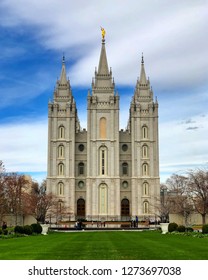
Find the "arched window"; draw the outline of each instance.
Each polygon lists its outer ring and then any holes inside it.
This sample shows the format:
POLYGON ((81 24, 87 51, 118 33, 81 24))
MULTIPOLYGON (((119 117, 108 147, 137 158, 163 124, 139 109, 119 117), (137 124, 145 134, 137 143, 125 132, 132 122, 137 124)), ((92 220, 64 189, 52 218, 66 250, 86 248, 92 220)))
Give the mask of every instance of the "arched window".
POLYGON ((106 175, 107 173, 107 148, 104 146, 102 146, 99 150, 99 174, 102 175, 106 175))
POLYGON ((63 176, 64 174, 64 164, 62 163, 61 162, 58 166, 58 174, 59 176, 63 176))
POLYGON ((99 187, 99 214, 101 215, 105 214, 106 215, 108 211, 107 212, 108 200, 108 192, 107 185, 105 184, 101 184, 99 187))
POLYGON ((142 157, 144 158, 148 158, 149 157, 149 153, 148 146, 147 145, 143 145, 142 148, 142 157))
POLYGON ((123 164, 122 162, 122 174, 127 176, 128 174, 128 163, 124 162, 123 164))
POLYGON ((144 214, 148 214, 149 212, 149 203, 146 201, 144 201, 143 206, 143 212, 144 214))
POLYGON ((145 124, 142 128, 142 137, 143 139, 147 139, 148 137, 148 128, 145 124))
POLYGON ((58 185, 58 195, 62 196, 63 194, 64 196, 64 184, 61 182, 59 182, 58 185))
POLYGON ((59 145, 58 148, 58 158, 64 158, 65 154, 65 150, 63 145, 59 145))
POLYGON ((142 192, 144 196, 148 196, 149 194, 149 184, 146 182, 144 182, 143 185, 143 192, 142 192))
POLYGON ((148 176, 149 174, 149 167, 147 163, 144 163, 142 166, 142 176, 148 176))
POLYGON ((126 199, 122 199, 121 204, 121 216, 129 216, 130 214, 130 205, 129 200, 125 198, 126 199))
POLYGON ((60 198, 60 200, 58 200, 57 205, 57 214, 58 214, 57 218, 58 220, 62 220, 62 214, 63 206, 63 202, 60 198))
POLYGON ((100 130, 100 138, 102 139, 106 139, 106 118, 102 117, 101 119, 100 117, 100 122, 99 126, 100 130))
POLYGON ((85 200, 81 198, 77 200, 77 216, 80 217, 84 217, 85 215, 85 200))
POLYGON ((64 139, 65 137, 65 128, 62 124, 60 127, 59 125, 58 134, 59 139, 64 139))
POLYGON ((82 162, 81 161, 78 165, 78 175, 84 175, 84 163, 82 162))

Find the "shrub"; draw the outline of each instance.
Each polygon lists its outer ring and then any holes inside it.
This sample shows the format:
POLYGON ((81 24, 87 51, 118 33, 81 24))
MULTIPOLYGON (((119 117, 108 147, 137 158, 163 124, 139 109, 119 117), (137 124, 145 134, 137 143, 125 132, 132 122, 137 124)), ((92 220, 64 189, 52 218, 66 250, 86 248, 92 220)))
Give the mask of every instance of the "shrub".
POLYGON ((23 225, 24 234, 29 235, 31 235, 33 232, 33 230, 31 226, 29 225, 25 225, 24 227, 23 225))
POLYGON ((208 232, 208 224, 206 224, 202 226, 202 232, 203 234, 207 234, 208 232))
POLYGON ((168 226, 168 232, 172 232, 177 230, 178 226, 177 224, 173 222, 174 223, 170 223, 168 226))
POLYGON ((8 235, 8 229, 3 229, 3 233, 4 235, 8 235))
POLYGON ((0 236, 3 232, 1 228, 0 227, 0 236))
POLYGON ((22 226, 17 226, 19 225, 15 226, 14 230, 15 234, 18 233, 23 234, 24 232, 24 230, 22 226))
POLYGON ((177 231, 180 232, 185 232, 186 228, 184 227, 186 226, 180 225, 177 227, 177 231))
POLYGON ((188 227, 184 230, 187 232, 193 232, 193 228, 192 227, 188 227))
POLYGON ((31 226, 33 230, 34 233, 40 234, 42 231, 42 226, 38 223, 33 223, 35 224, 31 224, 31 226))

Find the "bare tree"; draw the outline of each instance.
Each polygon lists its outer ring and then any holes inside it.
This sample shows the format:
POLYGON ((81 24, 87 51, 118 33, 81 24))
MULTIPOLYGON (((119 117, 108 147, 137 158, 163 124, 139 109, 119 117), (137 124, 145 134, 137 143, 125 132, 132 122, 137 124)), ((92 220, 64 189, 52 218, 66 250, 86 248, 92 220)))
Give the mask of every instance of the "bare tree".
POLYGON ((0 159, 0 222, 3 218, 4 214, 6 214, 6 209, 5 204, 6 206, 6 201, 4 187, 5 170, 5 168, 3 163, 0 159))
POLYGON ((168 193, 169 199, 171 206, 171 213, 176 213, 182 215, 184 218, 186 226, 188 222, 188 217, 193 211, 193 204, 192 204, 189 196, 188 187, 188 177, 182 175, 174 174, 165 182, 167 183, 167 187, 169 191, 168 193))
POLYGON ((15 220, 16 225, 17 223, 17 217, 20 215, 24 215, 24 194, 26 190, 28 187, 28 180, 24 175, 20 175, 16 173, 11 173, 4 175, 4 193, 6 201, 6 203, 4 206, 7 212, 8 213, 12 213, 16 217, 15 220))
POLYGON ((55 195, 49 194, 46 193, 46 181, 44 180, 40 186, 37 182, 33 181, 32 180, 31 188, 29 193, 25 193, 25 202, 26 210, 27 214, 33 215, 36 219, 39 222, 43 223, 45 222, 47 211, 55 207, 57 199, 55 195))
POLYGON ((171 206, 169 201, 169 197, 167 195, 167 188, 166 184, 161 184, 160 189, 160 199, 156 199, 157 202, 155 203, 157 204, 156 207, 158 211, 159 214, 158 215, 160 219, 161 222, 167 222, 169 220, 170 206, 171 206))
POLYGON ((202 217, 202 224, 204 225, 206 221, 206 215, 208 211, 208 170, 198 169, 196 170, 192 170, 188 172, 189 181, 188 179, 188 181, 189 195, 194 205, 195 209, 202 217))

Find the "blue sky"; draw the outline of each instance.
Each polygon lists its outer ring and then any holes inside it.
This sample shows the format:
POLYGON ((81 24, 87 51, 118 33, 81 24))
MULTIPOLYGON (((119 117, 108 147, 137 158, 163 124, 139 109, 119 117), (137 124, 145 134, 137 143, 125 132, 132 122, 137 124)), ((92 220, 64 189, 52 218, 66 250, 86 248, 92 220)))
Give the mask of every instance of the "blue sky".
POLYGON ((66 59, 67 74, 69 78, 78 109, 78 113, 82 128, 86 128, 86 106, 87 92, 91 87, 91 83, 95 68, 98 64, 101 44, 100 25, 106 29, 106 47, 109 65, 112 69, 113 74, 120 97, 120 128, 125 128, 127 123, 129 106, 140 71, 141 55, 144 53, 146 75, 149 76, 153 91, 159 102, 160 164, 161 181, 164 182, 173 172, 183 172, 189 169, 208 166, 208 50, 207 30, 208 26, 208 2, 204 0, 177 0, 173 1, 161 0, 134 0, 128 1, 122 0, 88 1, 52 0, 0 0, 0 94, 1 98, 0 107, 0 158, 4 163, 7 170, 31 174, 34 179, 40 181, 46 177, 47 163, 47 124, 48 102, 53 96, 53 91, 61 70, 61 63, 63 52, 66 59))

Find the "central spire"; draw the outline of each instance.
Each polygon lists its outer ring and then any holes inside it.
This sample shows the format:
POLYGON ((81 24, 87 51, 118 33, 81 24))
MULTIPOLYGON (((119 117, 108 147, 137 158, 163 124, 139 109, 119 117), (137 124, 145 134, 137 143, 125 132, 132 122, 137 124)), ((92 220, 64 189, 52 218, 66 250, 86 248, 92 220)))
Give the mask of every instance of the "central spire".
POLYGON ((106 52, 105 45, 105 33, 106 35, 105 29, 101 27, 102 37, 102 45, 101 50, 99 63, 98 70, 98 75, 109 75, 109 70, 108 65, 106 52))
MULTIPOLYGON (((100 95, 104 93, 105 92, 106 97, 109 93, 109 88, 111 92, 111 90, 114 89, 115 83, 114 85, 114 81, 112 77, 112 73, 111 69, 108 68, 108 64, 106 51, 105 44, 105 36, 106 32, 105 32, 104 28, 101 28, 102 39, 100 56, 99 60, 98 69, 98 71, 96 67, 95 70, 95 79, 94 77, 92 81, 93 95, 98 94, 100 95)), ((113 90, 110 94, 114 94, 113 90)))

